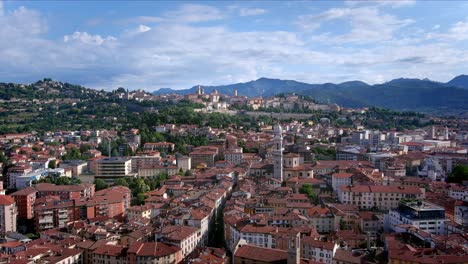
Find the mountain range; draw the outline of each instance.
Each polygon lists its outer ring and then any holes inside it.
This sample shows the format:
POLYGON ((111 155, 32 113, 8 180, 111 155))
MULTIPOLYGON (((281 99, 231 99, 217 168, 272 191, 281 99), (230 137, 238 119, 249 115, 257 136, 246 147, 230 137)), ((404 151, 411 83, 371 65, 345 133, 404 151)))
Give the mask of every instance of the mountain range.
MULTIPOLYGON (((239 95, 251 97, 264 96, 271 96, 282 93, 294 93, 311 96, 318 101, 324 103, 335 103, 347 107, 365 107, 374 106, 396 110, 445 113, 454 114, 466 114, 468 110, 468 75, 460 75, 446 83, 432 81, 428 79, 411 79, 405 78, 395 79, 385 83, 372 85, 359 81, 350 81, 337 84, 332 83, 312 84, 290 80, 284 80, 264 78, 249 82, 217 86, 202 86, 206 94, 215 90, 232 96, 237 89, 239 95)), ((196 93, 198 85, 188 89, 176 90, 164 88, 154 92, 154 94, 167 94, 171 93, 184 94, 196 93)))

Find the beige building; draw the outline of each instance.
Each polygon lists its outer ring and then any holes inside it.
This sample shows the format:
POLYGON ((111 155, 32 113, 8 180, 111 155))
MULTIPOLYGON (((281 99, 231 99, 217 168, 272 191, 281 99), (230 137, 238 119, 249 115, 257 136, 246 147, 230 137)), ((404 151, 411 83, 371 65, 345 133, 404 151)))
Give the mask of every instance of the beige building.
POLYGON ((161 159, 158 151, 157 154, 153 155, 137 156, 135 156, 131 157, 131 163, 132 171, 137 173, 139 169, 145 167, 160 165, 161 161, 161 159))
POLYGON ((152 207, 149 203, 148 205, 134 206, 127 208, 126 215, 128 220, 137 220, 143 218, 151 219, 152 211, 152 207))
POLYGON ((398 207, 399 203, 402 199, 423 199, 425 196, 424 190, 416 186, 377 186, 358 185, 354 186, 341 186, 338 194, 340 202, 352 205, 356 205, 361 209, 366 209, 377 208, 387 210, 398 207))
POLYGON ((187 156, 179 155, 177 155, 176 158, 177 168, 178 170, 182 169, 184 171, 191 170, 191 158, 187 156))
POLYGON ((136 173, 132 173, 132 167, 130 158, 118 157, 113 157, 111 158, 105 158, 97 161, 96 172, 95 178, 100 178, 105 180, 110 181, 120 178, 128 177, 132 177, 136 176, 136 173))
POLYGON ((175 166, 174 166, 152 165, 154 166, 149 166, 140 168, 138 171, 138 176, 141 177, 154 177, 160 175, 161 173, 165 173, 170 176, 177 174, 178 170, 179 169, 175 166))
POLYGON ((0 234, 4 234, 7 232, 16 232, 17 209, 15 201, 13 197, 6 195, 0 195, 0 234))

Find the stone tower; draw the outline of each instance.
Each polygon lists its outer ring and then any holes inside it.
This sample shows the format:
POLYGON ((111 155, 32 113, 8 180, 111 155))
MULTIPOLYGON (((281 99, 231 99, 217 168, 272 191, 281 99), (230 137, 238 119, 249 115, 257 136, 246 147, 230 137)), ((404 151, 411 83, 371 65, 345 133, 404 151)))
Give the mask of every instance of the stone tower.
POLYGON ((275 125, 273 130, 274 132, 274 146, 273 150, 274 162, 274 172, 273 177, 278 180, 283 181, 283 139, 281 126, 278 124, 276 125, 275 125))
POLYGON ((287 264, 299 264, 301 259, 300 252, 301 249, 300 244, 300 232, 296 232, 298 233, 288 235, 287 248, 287 264))
POLYGON ((204 89, 199 85, 197 90, 197 94, 199 95, 203 95, 204 93, 204 89))

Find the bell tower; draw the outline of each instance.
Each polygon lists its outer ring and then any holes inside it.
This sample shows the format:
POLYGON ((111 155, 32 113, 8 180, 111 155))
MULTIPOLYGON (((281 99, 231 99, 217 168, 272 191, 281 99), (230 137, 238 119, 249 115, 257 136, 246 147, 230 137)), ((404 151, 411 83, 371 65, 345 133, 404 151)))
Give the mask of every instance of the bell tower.
POLYGON ((301 259, 300 254, 301 247, 300 246, 300 232, 295 233, 297 234, 291 234, 288 236, 287 247, 287 264, 299 264, 301 259))
POLYGON ((273 130, 274 132, 274 146, 273 150, 274 162, 274 168, 273 177, 278 180, 283 181, 283 141, 282 130, 281 126, 279 124, 275 125, 273 130))

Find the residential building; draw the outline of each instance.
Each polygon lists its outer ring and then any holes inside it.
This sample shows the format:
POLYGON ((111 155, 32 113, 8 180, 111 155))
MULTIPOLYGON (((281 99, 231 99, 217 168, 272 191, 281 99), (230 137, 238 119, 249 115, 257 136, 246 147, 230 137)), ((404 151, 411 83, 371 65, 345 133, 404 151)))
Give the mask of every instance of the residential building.
POLYGON ((27 219, 32 219, 34 216, 34 204, 36 199, 37 191, 35 188, 31 187, 27 187, 23 189, 10 194, 15 200, 17 206, 18 214, 18 218, 27 219))
POLYGON ((247 245, 240 245, 238 249, 235 252, 234 257, 233 264, 284 264, 288 263, 287 258, 288 260, 288 255, 286 251, 277 249, 267 248, 251 245, 245 244, 247 245))
POLYGON ((96 171, 95 178, 99 178, 108 181, 112 181, 119 178, 132 177, 136 176, 136 173, 132 173, 131 159, 123 157, 113 157, 111 158, 104 158, 97 161, 96 171))
POLYGON ((184 226, 167 225, 163 227, 160 231, 156 233, 156 237, 157 241, 161 240, 162 242, 176 246, 181 248, 183 257, 186 257, 195 250, 195 248, 201 244, 202 236, 199 228, 184 226))
POLYGON ((191 162, 194 167, 196 167, 201 164, 205 164, 208 167, 214 167, 215 165, 216 158, 218 154, 218 149, 217 147, 209 146, 204 146, 202 147, 198 147, 194 149, 195 150, 190 153, 191 162))
POLYGON ((191 161, 191 157, 186 156, 182 155, 176 155, 176 160, 177 168, 178 170, 182 169, 184 171, 191 170, 192 166, 191 167, 192 162, 191 161))
POLYGON ((341 186, 348 186, 352 184, 352 178, 353 174, 351 173, 336 173, 332 174, 332 187, 335 192, 337 192, 340 190, 341 186))
POLYGON ((17 218, 17 212, 16 203, 13 197, 12 197, 8 195, 0 195, 0 235, 4 235, 8 232, 16 232, 17 218))
POLYGON ((454 206, 454 221, 458 224, 465 226, 468 226, 468 202, 464 201, 457 201, 454 206))
POLYGON ((158 151, 154 155, 134 156, 131 157, 131 164, 132 172, 138 172, 140 168, 146 167, 160 165, 161 161, 161 158, 158 151))
MULTIPOLYGON (((99 246, 92 252, 91 260, 92 259, 92 264, 126 264, 128 263, 127 258, 126 249, 125 247, 118 245, 104 244, 99 246)), ((132 262, 136 264, 138 262, 132 262)))
POLYGON ((153 207, 149 204, 145 205, 138 205, 127 208, 126 213, 126 218, 129 220, 136 220, 144 218, 151 219, 152 213, 152 209, 153 207))
POLYGON ((225 160, 234 165, 238 165, 238 164, 242 163, 243 157, 243 153, 242 148, 231 148, 233 149, 228 149, 224 152, 224 156, 225 160))
POLYGON ((380 186, 357 185, 353 186, 341 186, 338 195, 340 202, 347 204, 359 206, 360 209, 366 209, 377 208, 383 210, 389 210, 398 207, 399 203, 402 199, 416 199, 420 200, 425 197, 424 190, 416 186, 380 186))
POLYGON ((68 168, 71 169, 73 178, 74 177, 77 177, 88 170, 88 164, 86 161, 80 160, 65 160, 67 161, 62 161, 59 165, 60 168, 64 168, 64 169, 68 168))
POLYGON ((307 210, 307 216, 309 220, 311 225, 316 228, 317 231, 321 233, 327 233, 331 232, 335 230, 334 223, 334 216, 332 212, 327 208, 323 208, 319 206, 314 207, 307 210))
POLYGON ((332 261, 336 251, 340 247, 336 243, 332 242, 325 242, 317 240, 313 237, 302 237, 300 241, 301 247, 301 257, 322 263, 332 264, 332 261))

